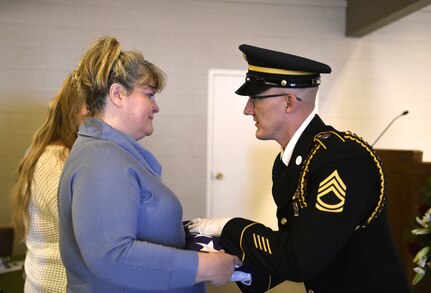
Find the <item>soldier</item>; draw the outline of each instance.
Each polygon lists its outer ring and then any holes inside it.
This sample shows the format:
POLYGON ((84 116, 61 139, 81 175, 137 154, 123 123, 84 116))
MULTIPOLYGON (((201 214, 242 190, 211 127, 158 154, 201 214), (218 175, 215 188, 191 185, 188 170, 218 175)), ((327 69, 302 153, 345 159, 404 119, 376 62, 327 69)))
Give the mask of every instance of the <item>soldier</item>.
POLYGON ((385 205, 385 177, 381 163, 373 148, 359 137, 349 132, 341 132, 324 123, 314 109, 321 73, 330 73, 332 69, 328 65, 301 57, 247 45, 240 45, 240 49, 248 63, 248 71, 245 83, 235 92, 239 95, 250 96, 243 113, 253 117, 256 127, 256 137, 261 140, 276 140, 283 149, 275 160, 272 173, 273 182, 272 193, 277 206, 278 232, 259 223, 241 218, 194 219, 189 227, 191 231, 220 237, 220 242, 225 251, 241 258, 244 265, 255 271, 251 285, 237 284, 243 292, 264 292, 286 280, 304 282, 307 292, 410 292, 409 285, 391 238, 385 205))

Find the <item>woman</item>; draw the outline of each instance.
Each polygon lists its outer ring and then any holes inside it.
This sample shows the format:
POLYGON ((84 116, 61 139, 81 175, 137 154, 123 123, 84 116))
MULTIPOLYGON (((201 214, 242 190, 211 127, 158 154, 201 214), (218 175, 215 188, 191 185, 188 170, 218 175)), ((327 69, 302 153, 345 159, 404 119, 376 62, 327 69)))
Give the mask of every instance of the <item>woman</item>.
POLYGON ((64 163, 77 136, 78 127, 83 114, 84 99, 79 97, 77 93, 73 75, 69 75, 50 105, 48 116, 42 126, 38 129, 26 154, 19 166, 17 179, 12 192, 13 218, 15 226, 18 230, 24 230, 25 241, 27 248, 25 263, 25 292, 66 292, 66 273, 60 257, 58 228, 57 193, 59 180, 64 163))
POLYGON ((161 182, 161 167, 155 157, 136 141, 152 134, 154 115, 160 111, 155 100, 155 94, 163 89, 165 82, 165 75, 160 69, 143 58, 141 53, 133 51, 122 52, 119 43, 115 38, 103 37, 94 42, 84 54, 76 70, 81 94, 85 96, 89 116, 80 128, 78 137, 63 171, 59 188, 60 244, 62 258, 67 270, 68 282, 68 292, 173 292, 205 292, 204 281, 209 281, 216 285, 221 285, 229 280, 238 259, 225 253, 201 253, 185 250, 185 234, 182 224, 182 207, 176 196, 161 182))

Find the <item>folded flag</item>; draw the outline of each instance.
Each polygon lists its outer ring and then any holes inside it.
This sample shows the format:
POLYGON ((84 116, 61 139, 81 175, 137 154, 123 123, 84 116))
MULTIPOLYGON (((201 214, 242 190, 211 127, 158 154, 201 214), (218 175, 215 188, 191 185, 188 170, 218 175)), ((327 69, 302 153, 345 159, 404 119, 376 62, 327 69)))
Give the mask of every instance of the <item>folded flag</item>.
MULTIPOLYGON (((186 249, 191 250, 210 253, 213 252, 219 252, 222 248, 219 242, 219 238, 197 233, 191 233, 185 226, 186 238, 186 249)), ((231 277, 230 281, 236 282, 240 282, 246 285, 251 285, 252 275, 250 271, 243 267, 237 267, 231 277)), ((186 226, 187 221, 184 225, 186 226)))

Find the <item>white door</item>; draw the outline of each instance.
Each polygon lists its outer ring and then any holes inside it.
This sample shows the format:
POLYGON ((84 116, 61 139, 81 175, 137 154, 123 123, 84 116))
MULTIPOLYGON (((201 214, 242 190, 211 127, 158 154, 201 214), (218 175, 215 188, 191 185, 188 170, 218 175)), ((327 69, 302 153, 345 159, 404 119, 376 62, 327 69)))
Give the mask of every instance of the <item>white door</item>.
POLYGON ((207 212, 207 217, 242 217, 257 221, 273 228, 278 227, 275 214, 276 209, 271 194, 272 181, 271 176, 273 161, 281 149, 275 141, 260 141, 255 136, 256 127, 251 116, 244 116, 243 110, 248 98, 236 95, 235 90, 244 82, 245 72, 228 70, 210 70, 209 75, 208 131, 207 212))

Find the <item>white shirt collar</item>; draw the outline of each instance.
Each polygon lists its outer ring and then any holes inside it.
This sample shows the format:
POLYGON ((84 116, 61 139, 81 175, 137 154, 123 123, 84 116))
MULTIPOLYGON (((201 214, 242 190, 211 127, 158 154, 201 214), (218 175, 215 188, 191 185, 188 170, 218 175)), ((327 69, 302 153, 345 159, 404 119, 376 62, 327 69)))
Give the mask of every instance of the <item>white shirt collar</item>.
POLYGON ((294 134, 292 138, 289 142, 285 149, 281 151, 281 158, 284 164, 287 166, 291 158, 294 149, 300 137, 305 129, 309 124, 314 117, 316 113, 314 109, 304 121, 294 134))

